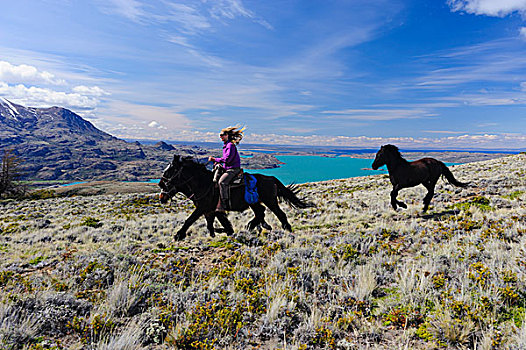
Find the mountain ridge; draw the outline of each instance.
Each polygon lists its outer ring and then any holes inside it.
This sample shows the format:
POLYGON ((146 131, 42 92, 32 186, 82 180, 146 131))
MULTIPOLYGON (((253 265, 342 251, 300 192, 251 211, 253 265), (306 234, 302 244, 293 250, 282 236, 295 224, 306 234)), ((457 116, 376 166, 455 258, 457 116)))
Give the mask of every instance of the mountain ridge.
POLYGON ((60 107, 39 108, 27 107, 13 103, 4 98, 0 98, 0 149, 13 149, 15 154, 23 160, 21 167, 22 179, 57 180, 117 179, 125 181, 140 181, 159 176, 167 161, 171 159, 174 152, 184 155, 204 155, 207 151, 200 148, 158 146, 127 142, 98 129, 90 122, 70 110, 60 107))
MULTIPOLYGON (((159 178, 166 165, 173 157, 174 153, 183 156, 191 156, 204 161, 210 155, 219 156, 220 148, 209 149, 195 145, 175 145, 160 141, 154 144, 143 144, 137 141, 131 142, 120 139, 97 128, 93 124, 70 110, 60 107, 38 108, 22 106, 0 97, 0 150, 13 149, 16 156, 23 160, 20 169, 22 180, 56 180, 75 181, 98 180, 125 181, 144 181, 159 178)), ((242 167, 256 169, 277 167, 280 162, 272 155, 243 151, 242 153, 251 157, 242 159, 242 167)))

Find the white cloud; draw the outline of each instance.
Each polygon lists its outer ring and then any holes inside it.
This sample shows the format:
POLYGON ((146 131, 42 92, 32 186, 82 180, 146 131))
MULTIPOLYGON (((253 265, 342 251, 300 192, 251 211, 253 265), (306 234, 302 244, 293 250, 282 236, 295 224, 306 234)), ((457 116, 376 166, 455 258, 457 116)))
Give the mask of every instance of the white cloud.
POLYGON ((477 124, 477 127, 485 128, 492 127, 492 128, 500 125, 499 123, 493 122, 485 122, 487 123, 483 123, 477 124))
POLYGON ((187 35, 191 35, 198 34, 213 27, 211 20, 221 21, 222 19, 232 20, 238 17, 243 17, 248 18, 268 29, 273 29, 271 25, 265 20, 261 18, 244 6, 241 0, 211 0, 171 2, 163 1, 155 3, 136 0, 110 0, 109 4, 101 0, 98 0, 101 10, 106 13, 116 14, 138 23, 168 23, 173 22, 179 24, 177 31, 187 35))
POLYGON ((156 139, 176 139, 169 135, 177 134, 192 127, 191 122, 184 114, 179 113, 172 108, 138 104, 119 101, 110 101, 109 104, 98 109, 100 115, 105 117, 92 121, 97 127, 115 136, 123 138, 156 139))
POLYGON ((219 18, 224 18, 233 19, 237 17, 244 17, 252 19, 254 22, 258 23, 268 29, 273 29, 273 27, 265 20, 257 17, 255 13, 244 7, 241 0, 213 0, 208 2, 212 4, 210 9, 210 13, 212 17, 219 18))
POLYGON ((109 95, 111 94, 98 87, 99 86, 94 86, 90 87, 81 85, 73 88, 73 91, 82 95, 93 96, 100 97, 105 95, 109 95))
POLYGON ((526 92, 526 82, 523 82, 520 84, 522 91, 526 92))
POLYGON ((448 0, 447 2, 453 12, 459 11, 466 12, 471 14, 503 17, 512 13, 517 12, 522 14, 526 14, 526 0, 448 0))
MULTIPOLYGON (((522 149, 526 148, 526 134, 473 134, 463 133, 455 136, 456 132, 450 132, 451 136, 437 137, 380 137, 358 136, 352 137, 344 136, 311 135, 305 136, 274 134, 258 134, 246 133, 242 142, 259 144, 264 143, 275 143, 278 139, 280 144, 287 145, 303 145, 372 148, 380 147, 381 145, 390 143, 406 149, 471 149, 475 148, 486 149, 522 149)), ((192 141, 202 141, 217 142, 217 133, 184 130, 166 138, 167 140, 192 141)), ((436 133, 448 133, 440 131, 436 133)))
POLYGON ((148 126, 151 128, 162 129, 166 130, 168 129, 164 126, 160 124, 156 121, 153 121, 148 124, 148 126))
POLYGON ((434 134, 464 134, 466 133, 462 131, 458 131, 442 130, 423 130, 422 132, 434 134))
POLYGON ((187 38, 183 36, 179 35, 171 35, 168 39, 168 41, 173 43, 179 45, 190 48, 194 48, 194 46, 190 44, 187 38))
POLYGON ((175 3, 170 5, 171 9, 170 14, 165 18, 180 24, 181 26, 180 31, 187 34, 194 34, 198 32, 202 31, 211 27, 211 25, 208 20, 204 15, 200 14, 198 9, 194 7, 184 4, 179 4, 175 3))
POLYGON ((103 5, 102 9, 106 12, 112 13, 116 13, 135 22, 139 22, 147 15, 143 8, 143 4, 139 1, 135 0, 111 0, 107 1, 98 1, 103 5))
POLYGON ((9 85, 0 81, 0 96, 4 96, 11 101, 29 107, 45 107, 58 106, 71 109, 92 110, 97 106, 98 100, 94 98, 77 93, 70 93, 50 90, 52 89, 33 87, 35 86, 27 87, 23 84, 9 85))
POLYGON ((480 106, 499 105, 514 105, 526 103, 526 96, 517 90, 517 82, 524 81, 524 75, 526 64, 523 53, 525 46, 524 41, 516 38, 498 40, 440 51, 421 57, 417 61, 428 69, 419 77, 405 85, 401 84, 388 88, 392 91, 412 90, 413 89, 439 92, 443 95, 442 100, 454 107, 460 105, 476 105, 480 106))
POLYGON ((519 31, 520 36, 524 38, 525 40, 526 38, 526 27, 521 27, 519 31))
POLYGON ((382 121, 398 119, 411 119, 427 117, 436 115, 425 109, 416 109, 356 109, 334 110, 324 111, 321 113, 356 120, 373 120, 382 121))
POLYGON ((466 106, 501 106, 518 105, 522 105, 526 104, 526 97, 524 94, 515 92, 510 92, 508 93, 476 94, 469 94, 458 96, 445 97, 445 99, 458 102, 466 106))
POLYGON ((44 84, 61 85, 65 84, 64 80, 56 78, 53 74, 46 71, 39 71, 36 67, 24 64, 20 65, 14 65, 5 61, 0 61, 0 81, 13 84, 44 83, 44 84))

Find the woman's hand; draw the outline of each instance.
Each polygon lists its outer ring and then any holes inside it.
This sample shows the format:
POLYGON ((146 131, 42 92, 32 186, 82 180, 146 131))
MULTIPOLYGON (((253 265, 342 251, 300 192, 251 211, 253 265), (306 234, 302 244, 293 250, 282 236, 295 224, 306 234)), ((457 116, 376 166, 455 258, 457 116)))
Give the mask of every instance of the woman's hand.
POLYGON ((208 160, 209 162, 213 162, 214 161, 214 157, 210 156, 208 160))

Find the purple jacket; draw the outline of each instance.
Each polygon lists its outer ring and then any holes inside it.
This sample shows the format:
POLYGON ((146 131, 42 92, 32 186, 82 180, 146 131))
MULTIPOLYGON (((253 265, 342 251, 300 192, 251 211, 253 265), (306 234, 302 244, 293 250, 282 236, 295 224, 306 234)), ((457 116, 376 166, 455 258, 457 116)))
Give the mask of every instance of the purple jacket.
POLYGON ((224 169, 240 168, 240 157, 236 147, 232 142, 226 142, 223 147, 223 156, 220 158, 214 158, 214 162, 224 163, 224 169))

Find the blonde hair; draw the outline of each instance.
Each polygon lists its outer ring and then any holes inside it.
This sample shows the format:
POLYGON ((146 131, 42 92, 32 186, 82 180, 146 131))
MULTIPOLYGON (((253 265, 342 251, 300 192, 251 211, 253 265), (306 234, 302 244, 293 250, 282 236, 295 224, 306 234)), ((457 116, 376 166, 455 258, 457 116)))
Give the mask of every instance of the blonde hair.
POLYGON ((240 126, 236 126, 234 127, 230 126, 221 130, 221 133, 227 134, 228 136, 229 141, 230 141, 235 144, 239 144, 243 137, 243 132, 246 128, 247 127, 240 128, 239 130, 240 126))

